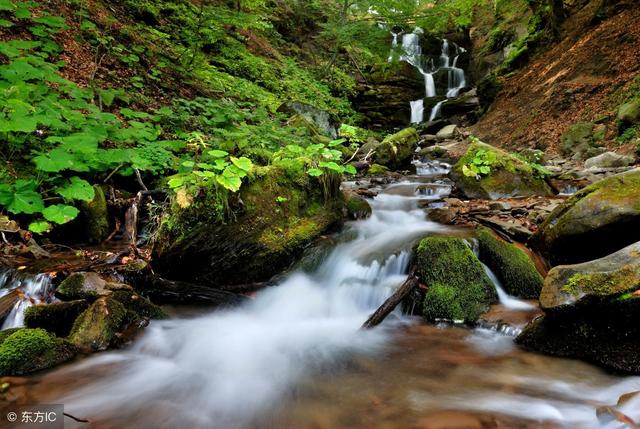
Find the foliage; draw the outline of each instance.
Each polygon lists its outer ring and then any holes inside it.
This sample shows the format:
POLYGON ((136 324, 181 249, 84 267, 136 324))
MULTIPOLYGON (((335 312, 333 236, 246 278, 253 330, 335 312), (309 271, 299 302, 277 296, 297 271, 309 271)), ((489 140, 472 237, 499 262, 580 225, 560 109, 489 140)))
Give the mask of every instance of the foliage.
POLYGON ((482 149, 478 149, 473 156, 470 162, 462 166, 462 171, 465 176, 470 177, 488 176, 491 172, 491 168, 497 161, 497 154, 493 151, 482 149))

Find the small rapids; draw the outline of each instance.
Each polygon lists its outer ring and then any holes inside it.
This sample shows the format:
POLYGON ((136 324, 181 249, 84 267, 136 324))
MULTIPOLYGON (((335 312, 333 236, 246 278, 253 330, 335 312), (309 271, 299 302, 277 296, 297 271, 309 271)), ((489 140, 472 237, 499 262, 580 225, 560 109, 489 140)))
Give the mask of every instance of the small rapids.
POLYGON ((6 329, 20 327, 24 325, 24 311, 32 305, 46 302, 48 303, 54 301, 51 277, 47 274, 38 274, 36 275, 22 272, 11 269, 5 269, 0 274, 0 321, 4 311, 2 310, 7 310, 0 329, 6 329))
MULTIPOLYGON (((349 223, 342 234, 327 241, 334 244, 312 268, 303 266, 284 276, 278 285, 259 292, 253 301, 241 307, 152 323, 128 350, 103 353, 33 377, 30 399, 43 403, 64 403, 65 411, 79 418, 89 418, 95 428, 347 429, 470 428, 624 429, 620 422, 597 420, 596 408, 615 404, 620 395, 640 390, 640 377, 616 377, 586 363, 525 352, 514 345, 514 337, 533 311, 528 304, 502 294, 497 320, 519 320, 515 323, 498 324, 472 329, 444 324, 436 326, 418 323, 396 310, 380 327, 367 331, 358 330, 363 322, 406 278, 412 243, 426 234, 466 234, 426 220, 422 207, 449 195, 450 188, 443 176, 448 165, 437 163, 415 163, 420 174, 384 187, 372 202, 372 217, 349 223)), ((633 419, 640 419, 640 396, 619 409, 633 419)), ((65 428, 87 427, 66 419, 65 428)))

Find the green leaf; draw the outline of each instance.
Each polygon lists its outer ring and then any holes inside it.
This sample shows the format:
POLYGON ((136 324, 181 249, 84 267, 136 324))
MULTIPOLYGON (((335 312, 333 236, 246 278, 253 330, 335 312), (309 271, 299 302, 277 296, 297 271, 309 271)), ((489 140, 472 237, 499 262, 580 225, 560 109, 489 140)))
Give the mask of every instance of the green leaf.
POLYGON ((325 168, 341 173, 344 171, 344 167, 343 167, 332 161, 330 162, 321 162, 319 165, 320 167, 325 168))
POLYGON ((41 234, 47 232, 51 230, 51 224, 45 221, 36 221, 29 224, 28 229, 33 232, 37 234, 41 234))
POLYGON ((10 21, 4 19, 0 19, 0 27, 7 28, 9 28, 13 26, 14 24, 10 21))
POLYGON ((307 174, 313 177, 318 177, 324 174, 322 170, 316 168, 312 168, 307 171, 307 174))
POLYGON ((488 175, 489 174, 491 170, 489 166, 480 166, 479 168, 479 172, 484 175, 488 175))
POLYGON ((42 212, 45 218, 50 221, 59 224, 64 224, 75 218, 78 215, 79 211, 77 208, 67 205, 59 204, 57 205, 52 205, 45 208, 42 212))
POLYGON ((358 172, 357 171, 355 167, 353 165, 349 164, 350 165, 346 165, 344 171, 349 174, 354 175, 358 172))
POLYGON ((333 140, 330 142, 328 144, 329 147, 334 147, 340 145, 346 141, 346 139, 342 138, 341 139, 333 140))
POLYGON ((17 189, 14 194, 11 203, 7 205, 7 210, 13 214, 17 214, 21 213, 30 214, 41 212, 44 208, 44 203, 40 194, 35 191, 22 191, 18 192, 17 189))
POLYGON ((11 0, 0 0, 0 11, 11 11, 15 9, 15 6, 11 0))
POLYGON ((241 185, 241 178, 237 176, 232 176, 223 174, 216 177, 216 181, 225 188, 232 191, 232 192, 236 192, 240 189, 241 185))
POLYGON ((251 169, 253 165, 251 160, 245 157, 238 158, 232 157, 230 157, 231 162, 237 167, 242 170, 246 172, 247 172, 251 169))
POLYGON ((208 152, 208 156, 209 155, 214 158, 219 158, 226 157, 228 154, 229 153, 221 150, 212 150, 208 152))
POLYGON ((74 176, 63 186, 56 188, 57 193, 67 200, 79 200, 88 202, 92 201, 95 195, 95 191, 90 183, 76 176, 74 176))
POLYGON ((184 185, 185 181, 185 177, 183 176, 179 176, 173 178, 168 181, 168 186, 173 189, 178 188, 184 185))

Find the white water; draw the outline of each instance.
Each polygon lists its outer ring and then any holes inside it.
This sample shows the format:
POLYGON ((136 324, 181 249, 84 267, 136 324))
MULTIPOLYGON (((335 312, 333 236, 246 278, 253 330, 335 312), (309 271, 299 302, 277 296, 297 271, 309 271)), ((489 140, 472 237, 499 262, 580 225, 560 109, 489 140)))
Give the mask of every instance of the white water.
POLYGON ((32 305, 44 302, 50 302, 52 299, 52 289, 50 276, 46 274, 31 275, 31 274, 17 272, 13 270, 5 270, 0 275, 0 297, 6 296, 17 289, 19 298, 9 313, 5 318, 0 329, 6 329, 24 326, 24 311, 32 305))
MULTIPOLYGON (((279 285, 260 292, 250 304, 224 312, 216 312, 192 319, 154 322, 130 351, 101 354, 62 372, 65 378, 75 378, 74 371, 97 372, 110 364, 117 367, 113 375, 99 379, 57 400, 65 404, 65 410, 77 416, 90 417, 95 420, 117 416, 134 418, 141 410, 145 410, 144 425, 157 424, 162 427, 231 428, 251 426, 252 422, 275 408, 278 402, 300 378, 353 355, 372 353, 384 345, 388 335, 386 328, 360 332, 359 327, 368 317, 406 278, 411 242, 429 232, 445 229, 440 225, 427 221, 423 210, 418 209, 417 200, 438 196, 416 196, 417 187, 423 183, 406 182, 395 186, 397 193, 381 193, 371 203, 374 212, 369 219, 350 223, 346 235, 355 234, 355 239, 336 246, 314 273, 293 272, 279 285)), ((397 317, 387 321, 387 327, 402 318, 397 317)))
POLYGON ((446 100, 441 100, 443 101, 438 102, 432 109, 430 113, 429 120, 430 122, 434 120, 439 116, 440 116, 441 107, 442 105, 446 100))
POLYGON ((498 296, 499 301, 505 308, 513 310, 521 310, 534 309, 535 307, 529 303, 521 300, 510 295, 505 291, 500 281, 492 270, 488 266, 483 263, 482 264, 487 275, 494 285, 498 296))
POLYGON ((420 123, 423 121, 424 107, 423 102, 424 104, 424 99, 420 99, 410 102, 411 112, 411 123, 420 123))

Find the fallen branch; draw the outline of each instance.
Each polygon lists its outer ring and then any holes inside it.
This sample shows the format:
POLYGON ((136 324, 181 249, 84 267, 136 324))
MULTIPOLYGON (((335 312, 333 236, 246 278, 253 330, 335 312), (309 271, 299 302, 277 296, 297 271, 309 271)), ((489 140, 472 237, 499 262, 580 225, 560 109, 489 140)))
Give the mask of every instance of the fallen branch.
POLYGON ((406 281, 393 293, 369 318, 362 326, 361 329, 370 329, 380 324, 396 307, 419 283, 418 279, 412 272, 406 281))
POLYGON ((218 306, 230 306, 237 305, 250 300, 246 296, 210 287, 179 281, 174 281, 162 278, 156 275, 150 275, 140 281, 138 285, 143 294, 156 303, 168 303, 175 304, 186 303, 191 304, 196 303, 213 305, 218 306))

